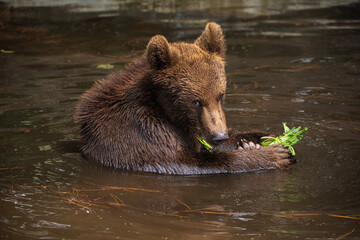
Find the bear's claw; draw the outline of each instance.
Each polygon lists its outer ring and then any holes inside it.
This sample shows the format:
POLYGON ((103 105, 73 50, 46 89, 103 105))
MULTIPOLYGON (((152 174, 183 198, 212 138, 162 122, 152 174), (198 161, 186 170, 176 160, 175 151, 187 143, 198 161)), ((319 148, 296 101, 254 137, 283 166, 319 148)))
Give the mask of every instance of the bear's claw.
POLYGON ((259 144, 255 144, 255 143, 251 141, 249 142, 243 142, 243 146, 242 147, 240 146, 236 149, 239 150, 247 150, 260 149, 261 145, 259 144))

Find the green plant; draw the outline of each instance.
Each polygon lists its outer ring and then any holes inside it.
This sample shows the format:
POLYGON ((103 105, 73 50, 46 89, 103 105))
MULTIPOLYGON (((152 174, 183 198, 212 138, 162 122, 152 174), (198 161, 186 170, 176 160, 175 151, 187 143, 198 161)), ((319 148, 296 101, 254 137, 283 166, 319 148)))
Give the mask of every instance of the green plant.
POLYGON ((202 139, 198 137, 197 138, 199 141, 205 148, 207 150, 210 152, 212 151, 213 147, 206 142, 202 137, 202 139))
POLYGON ((306 127, 302 129, 301 128, 300 126, 296 128, 295 127, 291 129, 287 126, 285 122, 283 122, 284 129, 284 133, 282 136, 274 137, 267 136, 265 137, 260 138, 262 139, 266 139, 260 144, 263 146, 267 146, 273 144, 281 144, 285 146, 289 149, 293 156, 295 156, 295 151, 293 147, 291 146, 297 143, 301 140, 303 136, 301 135, 300 134, 309 129, 306 127))

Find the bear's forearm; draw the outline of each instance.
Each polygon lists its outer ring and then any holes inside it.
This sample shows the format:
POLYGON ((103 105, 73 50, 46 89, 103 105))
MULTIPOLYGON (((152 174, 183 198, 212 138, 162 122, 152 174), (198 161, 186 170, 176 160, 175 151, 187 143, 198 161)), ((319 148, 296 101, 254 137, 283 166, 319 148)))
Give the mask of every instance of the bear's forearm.
POLYGON ((284 168, 290 164, 295 162, 295 159, 290 159, 289 156, 290 155, 289 150, 285 148, 281 145, 270 145, 272 146, 263 147, 259 149, 243 150, 237 150, 216 152, 216 151, 210 154, 204 153, 203 158, 204 159, 200 164, 201 168, 211 168, 215 170, 213 171, 219 170, 223 172, 241 172, 252 171, 262 169, 269 169, 284 168))

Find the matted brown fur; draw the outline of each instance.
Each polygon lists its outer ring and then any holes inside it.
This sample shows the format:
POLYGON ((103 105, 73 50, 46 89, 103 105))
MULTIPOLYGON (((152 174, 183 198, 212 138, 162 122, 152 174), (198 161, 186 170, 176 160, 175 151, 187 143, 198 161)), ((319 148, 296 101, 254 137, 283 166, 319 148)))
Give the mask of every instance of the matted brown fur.
POLYGON ((275 145, 248 150, 236 150, 246 141, 260 142, 261 133, 237 133, 227 129, 223 105, 226 87, 225 64, 224 58, 226 50, 224 37, 220 26, 215 23, 208 23, 203 33, 193 44, 183 43, 168 43, 164 36, 157 35, 150 40, 145 54, 128 65, 125 71, 116 72, 104 79, 99 81, 89 90, 83 94, 77 108, 75 116, 81 127, 81 136, 84 143, 82 150, 86 158, 100 163, 106 166, 137 171, 171 174, 204 174, 238 172, 265 169, 283 168, 290 164, 290 155, 288 150, 281 146, 275 145), (203 138, 215 147, 211 153, 205 150, 196 138, 203 138))

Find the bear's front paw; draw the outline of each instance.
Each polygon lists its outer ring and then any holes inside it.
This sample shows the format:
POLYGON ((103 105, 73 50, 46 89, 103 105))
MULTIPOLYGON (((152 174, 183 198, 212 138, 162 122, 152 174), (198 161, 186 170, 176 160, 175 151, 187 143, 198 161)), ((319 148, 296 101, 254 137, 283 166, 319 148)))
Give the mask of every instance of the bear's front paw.
POLYGON ((249 142, 243 142, 243 146, 242 147, 240 146, 236 149, 239 150, 249 150, 256 149, 260 149, 261 145, 260 147, 260 144, 255 144, 255 143, 251 141, 249 142))
POLYGON ((292 155, 289 149, 284 146, 280 144, 273 144, 262 148, 273 153, 273 160, 277 168, 283 168, 288 166, 296 162, 296 160, 292 155))

